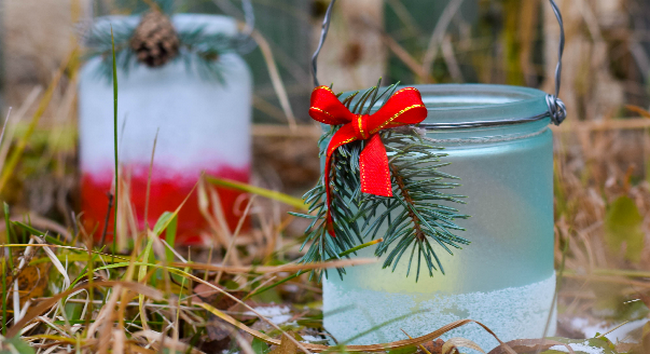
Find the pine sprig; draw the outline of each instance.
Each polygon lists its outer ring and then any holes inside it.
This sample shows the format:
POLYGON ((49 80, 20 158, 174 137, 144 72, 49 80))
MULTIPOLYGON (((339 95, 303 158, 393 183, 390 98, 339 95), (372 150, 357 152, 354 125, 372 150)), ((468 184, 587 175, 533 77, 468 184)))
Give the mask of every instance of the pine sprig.
MULTIPOLYGON (((364 145, 364 141, 357 141, 340 147, 334 154, 332 160, 332 176, 329 180, 332 201, 331 214, 336 237, 332 237, 328 234, 326 215, 328 210, 325 183, 322 175, 316 187, 306 193, 303 198, 309 207, 309 214, 291 213, 296 216, 313 220, 307 228, 305 240, 300 248, 310 245, 307 251, 300 261, 304 263, 313 262, 320 262, 332 259, 339 259, 341 254, 362 243, 362 231, 356 221, 359 217, 355 205, 361 204, 359 155, 364 145)), ((361 92, 356 92, 344 99, 342 103, 354 112, 360 112, 361 108, 366 108, 365 114, 385 95, 377 95, 378 85, 361 94, 359 101, 370 102, 367 108, 357 103, 354 108, 350 107, 354 98, 361 92)), ((320 153, 321 158, 325 154, 327 142, 341 126, 337 126, 326 130, 317 143, 322 147, 320 153)), ((327 269, 322 272, 314 271, 319 278, 327 274, 327 269)), ((383 92, 394 91, 396 84, 383 92)), ((337 269, 340 276, 346 273, 343 269, 337 269)))
MULTIPOLYGON (((300 262, 315 262, 339 258, 340 254, 371 239, 384 238, 375 251, 376 257, 387 256, 382 267, 394 270, 404 255, 408 254, 407 277, 415 261, 417 282, 423 264, 431 277, 439 269, 444 275, 444 269, 436 251, 436 247, 453 255, 452 249, 459 249, 470 242, 452 233, 463 229, 453 221, 468 217, 447 204, 462 203, 464 196, 442 192, 457 187, 457 178, 438 170, 449 164, 441 160, 447 155, 441 152, 442 148, 430 145, 414 127, 401 127, 380 132, 388 154, 394 197, 367 195, 361 192, 359 156, 365 145, 365 141, 356 141, 341 147, 334 153, 332 160, 332 174, 328 180, 331 187, 331 212, 336 238, 328 235, 326 218, 327 210, 325 184, 322 176, 316 187, 305 194, 304 198, 311 214, 291 214, 311 219, 302 248, 310 246, 300 262)), ((380 91, 378 85, 363 92, 355 92, 341 101, 355 114, 369 114, 379 102, 393 94, 397 87, 393 85, 380 91)), ((336 126, 328 130, 319 141, 322 157, 325 153, 327 143, 340 127, 336 126)), ((344 269, 338 269, 340 276, 344 274, 344 269)))
MULTIPOLYGON (((309 214, 291 213, 296 216, 313 219, 307 228, 306 237, 301 249, 308 245, 310 246, 300 262, 319 262, 340 258, 340 254, 362 243, 361 234, 357 224, 346 222, 357 218, 356 211, 350 207, 360 197, 352 193, 360 189, 355 185, 355 179, 349 177, 355 174, 358 181, 359 175, 359 167, 353 165, 354 158, 349 157, 356 155, 358 160, 358 153, 356 148, 348 146, 344 149, 339 149, 333 158, 334 169, 333 167, 330 189, 332 199, 331 214, 337 237, 331 237, 328 232, 326 216, 328 210, 325 186, 322 177, 315 188, 306 193, 303 197, 309 208, 309 214)), ((322 145, 323 141, 328 141, 339 127, 325 133, 318 142, 322 145)), ((336 269, 341 276, 345 273, 344 269, 336 269)), ((317 272, 319 278, 324 274, 317 272)), ((327 275, 327 270, 323 273, 327 275)))
POLYGON ((419 278, 422 265, 426 266, 430 277, 437 270, 444 274, 444 268, 434 248, 439 247, 446 252, 453 255, 452 248, 459 249, 470 241, 457 236, 452 232, 464 230, 453 221, 468 217, 447 204, 456 203, 464 203, 464 196, 442 192, 459 186, 458 182, 449 182, 459 179, 438 170, 449 164, 441 161, 447 155, 439 152, 440 148, 428 144, 413 128, 409 130, 389 130, 382 134, 382 139, 387 147, 394 197, 390 198, 371 196, 367 197, 360 212, 366 219, 365 224, 373 223, 364 229, 364 237, 376 237, 378 232, 385 229, 384 242, 378 245, 375 253, 378 257, 387 254, 383 267, 395 270, 403 255, 410 252, 406 276, 409 276, 416 252, 417 258, 416 282, 419 278))
MULTIPOLYGON (((195 28, 179 30, 178 35, 180 42, 179 55, 173 61, 181 60, 190 73, 193 69, 202 78, 219 82, 225 84, 225 73, 227 65, 221 59, 221 55, 236 51, 237 38, 220 33, 210 33, 205 30, 205 26, 196 26, 195 28)), ((123 73, 128 74, 131 69, 142 64, 138 63, 136 55, 130 47, 129 42, 134 34, 137 24, 130 21, 123 20, 111 22, 114 34, 116 62, 117 66, 123 73)), ((102 28, 92 28, 85 36, 85 44, 88 49, 87 58, 102 57, 102 62, 98 71, 99 75, 110 81, 112 73, 112 62, 110 29, 102 28)))

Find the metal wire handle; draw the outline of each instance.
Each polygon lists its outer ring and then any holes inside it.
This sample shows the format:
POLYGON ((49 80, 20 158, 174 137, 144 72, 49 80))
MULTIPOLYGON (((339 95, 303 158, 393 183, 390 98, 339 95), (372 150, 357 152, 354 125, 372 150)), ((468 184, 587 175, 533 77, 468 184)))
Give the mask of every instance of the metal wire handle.
MULTIPOLYGON (((240 54, 248 54, 256 47, 257 43, 252 39, 252 35, 255 29, 255 16, 251 0, 241 0, 244 20, 244 28, 237 35, 233 37, 232 43, 236 51, 240 54)), ((238 11, 236 9, 230 2, 230 0, 211 0, 215 5, 231 16, 235 17, 232 12, 238 11), (223 8, 228 7, 231 11, 223 8)))
POLYGON ((317 59, 320 52, 323 46, 329 30, 331 19, 332 14, 332 10, 336 0, 332 0, 329 5, 326 11, 322 26, 320 38, 318 46, 313 55, 311 61, 313 82, 315 87, 320 86, 317 78, 317 59))
MULTIPOLYGON (((555 95, 547 94, 546 101, 548 108, 548 114, 514 120, 508 120, 506 124, 512 124, 520 122, 533 121, 550 116, 552 122, 556 125, 561 124, 565 119, 567 115, 566 106, 559 97, 561 82, 562 59, 565 43, 565 36, 563 19, 559 8, 554 0, 549 0, 554 13, 557 19, 560 29, 560 38, 558 52, 558 61, 555 72, 555 95)), ((313 81, 315 86, 319 86, 319 82, 317 78, 317 58, 323 46, 329 30, 332 14, 332 10, 336 0, 332 0, 328 7, 323 21, 320 39, 319 43, 311 59, 311 69, 313 81)), ((502 122, 484 122, 484 125, 479 122, 471 123, 447 124, 439 126, 436 124, 419 124, 423 126, 436 125, 437 128, 442 129, 457 128, 469 126, 497 125, 502 122)))
POLYGON ((244 12, 245 22, 245 26, 244 31, 241 32, 245 35, 250 36, 254 30, 255 24, 255 17, 252 2, 249 0, 242 0, 242 7, 244 12))
POLYGON ((556 66, 555 77, 555 95, 546 95, 546 101, 548 106, 551 119, 556 126, 563 122, 567 115, 566 107, 559 97, 559 95, 561 84, 562 59, 565 43, 565 34, 563 20, 560 10, 554 0, 549 0, 554 13, 557 19, 560 29, 560 37, 558 49, 558 62, 556 66))
POLYGON ((258 44, 253 40, 251 36, 255 28, 255 16, 252 4, 250 0, 242 0, 242 6, 244 14, 245 26, 241 33, 238 36, 238 40, 237 51, 241 54, 246 54, 251 52, 258 44))

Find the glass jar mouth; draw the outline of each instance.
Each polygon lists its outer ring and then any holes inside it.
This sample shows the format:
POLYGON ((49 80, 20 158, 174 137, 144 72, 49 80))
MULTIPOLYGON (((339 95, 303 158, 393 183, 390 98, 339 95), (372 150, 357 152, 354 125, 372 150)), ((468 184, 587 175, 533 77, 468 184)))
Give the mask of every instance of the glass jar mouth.
MULTIPOLYGON (((171 15, 170 18, 175 28, 182 31, 201 30, 208 34, 215 34, 219 33, 228 36, 234 36, 238 33, 236 20, 231 17, 222 15, 183 13, 171 15)), ((96 18, 92 27, 94 31, 104 31, 110 33, 111 25, 127 24, 133 27, 139 23, 141 15, 109 15, 96 18)))
POLYGON ((481 84, 432 84, 430 85, 414 85, 420 92, 428 111, 428 118, 417 126, 430 130, 450 130, 523 124, 550 118, 546 93, 540 90, 524 87, 503 85, 481 84))

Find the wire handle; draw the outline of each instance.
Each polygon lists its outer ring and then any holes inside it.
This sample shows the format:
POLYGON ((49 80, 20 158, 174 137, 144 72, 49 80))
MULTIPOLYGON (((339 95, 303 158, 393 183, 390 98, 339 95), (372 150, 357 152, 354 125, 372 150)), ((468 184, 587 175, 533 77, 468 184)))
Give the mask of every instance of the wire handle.
POLYGON ((555 95, 547 95, 546 100, 551 118, 552 122, 556 125, 561 124, 565 119, 567 115, 566 106, 559 97, 559 95, 561 84, 562 59, 565 43, 565 35, 563 19, 559 8, 554 0, 549 0, 554 13, 557 19, 560 29, 560 37, 558 49, 558 62, 556 66, 555 77, 555 95))
POLYGON ((313 55, 311 61, 313 82, 315 87, 319 87, 319 83, 317 77, 317 59, 320 52, 323 46, 329 30, 331 19, 332 14, 332 10, 336 0, 332 0, 329 5, 326 11, 322 26, 320 38, 318 46, 313 55))
MULTIPOLYGON (((566 106, 559 97, 561 82, 562 59, 565 43, 565 36, 563 19, 559 8, 554 0, 549 0, 554 13, 557 19, 560 29, 560 38, 558 52, 558 60, 555 72, 555 95, 549 94, 545 97, 548 108, 548 112, 552 122, 556 125, 561 124, 565 119, 567 115, 566 106)), ((311 60, 311 69, 314 86, 319 86, 319 82, 317 78, 317 58, 323 46, 329 30, 332 14, 332 10, 336 0, 332 0, 328 7, 323 21, 320 39, 317 48, 314 53, 311 60)))
POLYGON ((251 52, 258 44, 252 39, 252 35, 255 29, 255 16, 252 4, 250 0, 242 0, 242 7, 244 15, 245 23, 244 27, 241 33, 239 33, 236 39, 237 45, 236 44, 238 53, 243 54, 247 54, 251 52))

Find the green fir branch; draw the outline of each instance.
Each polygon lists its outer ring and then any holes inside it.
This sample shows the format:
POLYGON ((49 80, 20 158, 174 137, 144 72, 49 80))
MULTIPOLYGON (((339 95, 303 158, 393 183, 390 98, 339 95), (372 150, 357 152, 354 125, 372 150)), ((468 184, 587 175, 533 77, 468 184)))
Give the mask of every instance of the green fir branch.
MULTIPOLYGON (((179 54, 172 62, 182 61, 187 71, 192 72, 204 79, 225 84, 225 74, 227 66, 222 57, 226 53, 234 52, 236 47, 236 38, 222 33, 207 33, 204 26, 197 26, 195 28, 178 31, 178 35, 180 43, 179 54)), ((137 61, 137 57, 129 45, 138 24, 125 20, 120 20, 112 23, 114 38, 116 65, 126 76, 135 67, 142 64, 137 61)), ((98 76, 110 81, 112 77, 112 68, 113 64, 111 32, 101 29, 93 28, 85 35, 85 44, 88 49, 86 58, 100 57, 102 60, 97 72, 98 76)))
POLYGON ((465 219, 467 215, 460 214, 458 209, 448 206, 453 203, 463 203, 464 196, 442 192, 443 190, 452 189, 460 185, 456 182, 449 182, 458 178, 437 170, 449 164, 441 161, 447 154, 436 152, 442 149, 432 146, 423 139, 412 127, 410 131, 388 130, 382 133, 382 139, 387 147, 394 197, 390 198, 370 196, 366 200, 360 213, 367 215, 366 222, 374 221, 371 227, 364 229, 364 236, 371 235, 375 238, 378 231, 386 228, 385 240, 377 248, 375 254, 379 257, 387 253, 383 268, 391 267, 394 272, 401 258, 410 248, 410 253, 406 276, 409 276, 416 252, 417 254, 416 281, 418 281, 423 262, 431 277, 437 269, 444 275, 444 268, 434 248, 439 247, 446 252, 453 255, 452 249, 460 249, 470 241, 456 235, 452 232, 465 230, 454 222, 455 219, 465 219))
MULTIPOLYGON (((330 207, 336 236, 330 236, 327 231, 326 213, 328 208, 323 176, 316 187, 305 194, 304 199, 309 208, 309 214, 292 214, 313 220, 306 230, 306 237, 302 247, 308 247, 306 254, 300 259, 301 263, 316 262, 338 258, 340 254, 360 244, 381 237, 385 240, 378 244, 375 253, 376 257, 387 256, 382 267, 395 269, 400 261, 408 261, 406 277, 410 275, 412 266, 416 267, 416 282, 422 269, 426 268, 431 278, 438 269, 444 275, 444 268, 437 252, 443 251, 453 255, 453 249, 460 249, 471 242, 453 233, 464 229, 456 224, 455 220, 469 217, 450 205, 463 203, 464 196, 445 192, 458 186, 458 178, 438 170, 450 163, 442 161, 446 155, 441 148, 430 145, 421 135, 420 130, 414 127, 401 127, 380 132, 388 154, 394 197, 384 197, 361 193, 359 155, 365 146, 365 141, 357 141, 340 147, 334 154, 332 160, 332 174, 329 179, 332 202, 330 207)), ((398 86, 392 85, 382 90, 378 90, 378 85, 363 92, 355 92, 342 99, 342 103, 355 114, 369 114, 378 104, 393 94, 398 86)), ((326 131, 319 141, 321 157, 325 154, 327 143, 340 127, 336 126, 326 131)), ((343 269, 338 269, 340 277, 345 273, 343 269)))
MULTIPOLYGON (((349 257, 345 252, 359 244, 363 243, 360 237, 360 231, 355 223, 349 223, 345 222, 356 217, 355 212, 347 204, 353 200, 351 192, 359 188, 349 188, 354 179, 348 177, 353 169, 350 163, 353 159, 346 158, 341 155, 350 153, 340 148, 333 158, 334 167, 332 173, 335 177, 330 179, 332 200, 331 213, 336 237, 329 236, 326 217, 328 208, 325 187, 322 177, 316 187, 306 193, 303 197, 309 208, 309 214, 291 213, 296 216, 312 219, 311 223, 307 228, 305 240, 301 247, 301 251, 305 246, 309 245, 307 252, 300 262, 320 262, 332 259, 340 259, 342 254, 349 257)), ((321 141, 328 140, 338 128, 335 128, 321 136, 321 141)), ((323 274, 327 275, 327 269, 322 272, 317 272, 319 279, 323 274)), ((341 276, 346 272, 342 268, 337 270, 341 276)), ((358 179, 359 174, 357 168, 356 173, 358 179)))

